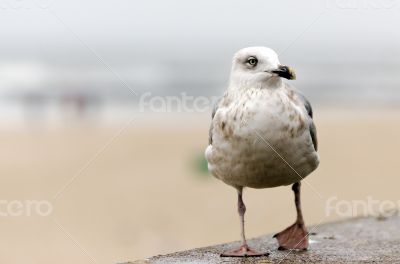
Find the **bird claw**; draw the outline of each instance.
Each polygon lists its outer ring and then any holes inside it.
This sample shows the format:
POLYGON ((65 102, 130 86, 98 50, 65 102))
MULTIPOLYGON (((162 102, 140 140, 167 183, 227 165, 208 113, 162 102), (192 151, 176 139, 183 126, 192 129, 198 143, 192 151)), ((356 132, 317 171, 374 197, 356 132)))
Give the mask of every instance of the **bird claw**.
POLYGON ((259 252, 252 249, 246 245, 242 245, 242 246, 237 249, 236 249, 222 253, 220 256, 221 257, 257 257, 268 256, 269 254, 270 253, 263 252, 259 252))
POLYGON ((309 245, 308 235, 309 235, 307 230, 306 229, 304 224, 295 222, 297 223, 290 226, 284 230, 274 235, 273 237, 277 239, 279 244, 279 246, 278 250, 285 250, 292 249, 303 250, 307 250, 307 249, 309 245))

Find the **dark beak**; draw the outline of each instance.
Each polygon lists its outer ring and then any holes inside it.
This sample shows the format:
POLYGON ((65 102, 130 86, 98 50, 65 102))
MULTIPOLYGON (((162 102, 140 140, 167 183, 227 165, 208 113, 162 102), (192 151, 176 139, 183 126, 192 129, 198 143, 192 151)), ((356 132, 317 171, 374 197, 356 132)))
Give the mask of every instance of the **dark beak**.
POLYGON ((271 72, 276 74, 281 77, 284 78, 291 80, 295 80, 296 79, 296 75, 293 69, 287 66, 284 66, 282 65, 277 68, 279 69, 273 70, 271 72))

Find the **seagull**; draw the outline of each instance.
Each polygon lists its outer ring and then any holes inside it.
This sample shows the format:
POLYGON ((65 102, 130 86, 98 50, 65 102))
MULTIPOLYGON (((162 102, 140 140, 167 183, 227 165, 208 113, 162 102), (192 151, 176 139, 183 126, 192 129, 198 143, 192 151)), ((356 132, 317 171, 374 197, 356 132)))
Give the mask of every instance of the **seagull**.
POLYGON ((226 91, 213 108, 211 126, 209 132, 209 144, 205 151, 209 171, 217 178, 237 190, 238 200, 238 212, 240 217, 241 231, 241 244, 239 248, 222 253, 221 256, 226 257, 264 256, 269 254, 256 251, 248 246, 245 235, 244 218, 246 207, 243 201, 242 194, 245 187, 260 189, 291 185, 294 193, 297 218, 294 224, 274 236, 278 242, 280 250, 294 249, 299 250, 306 250, 309 244, 308 239, 308 232, 305 226, 301 209, 300 196, 301 181, 319 166, 319 157, 317 153, 317 143, 316 128, 313 121, 313 112, 309 101, 293 87, 284 82, 283 79, 294 80, 296 76, 292 68, 280 64, 277 53, 268 47, 249 47, 240 50, 234 55, 232 65, 229 85, 226 91))

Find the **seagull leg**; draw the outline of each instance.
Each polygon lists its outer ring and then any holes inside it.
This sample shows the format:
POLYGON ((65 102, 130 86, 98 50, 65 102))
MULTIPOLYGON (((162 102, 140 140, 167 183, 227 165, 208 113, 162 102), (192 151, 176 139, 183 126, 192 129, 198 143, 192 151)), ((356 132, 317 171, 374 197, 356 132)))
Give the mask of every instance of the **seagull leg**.
POLYGON ((302 183, 298 182, 292 185, 292 189, 294 193, 295 198, 295 202, 297 214, 297 218, 295 223, 284 230, 274 235, 274 239, 275 237, 278 241, 279 245, 279 250, 296 249, 302 250, 306 250, 309 244, 308 237, 308 232, 305 226, 304 222, 301 208, 300 195, 300 189, 302 183))
POLYGON ((242 243, 240 247, 236 249, 222 253, 220 256, 223 257, 257 257, 266 256, 270 255, 268 253, 264 253, 258 252, 250 248, 247 244, 245 236, 244 216, 246 211, 246 207, 243 201, 242 196, 243 187, 238 187, 237 192, 238 190, 238 212, 240 217, 241 231, 241 243, 242 243))

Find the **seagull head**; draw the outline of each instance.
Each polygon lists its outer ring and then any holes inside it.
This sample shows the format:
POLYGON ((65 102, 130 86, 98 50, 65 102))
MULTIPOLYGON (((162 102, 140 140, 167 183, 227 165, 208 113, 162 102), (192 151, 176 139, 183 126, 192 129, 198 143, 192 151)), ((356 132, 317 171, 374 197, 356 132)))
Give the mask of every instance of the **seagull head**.
POLYGON ((230 86, 239 87, 270 87, 279 86, 282 82, 281 78, 284 78, 292 80, 296 78, 294 71, 290 67, 280 64, 277 53, 271 49, 266 47, 249 47, 240 50, 234 55, 232 65, 230 84, 230 86))

